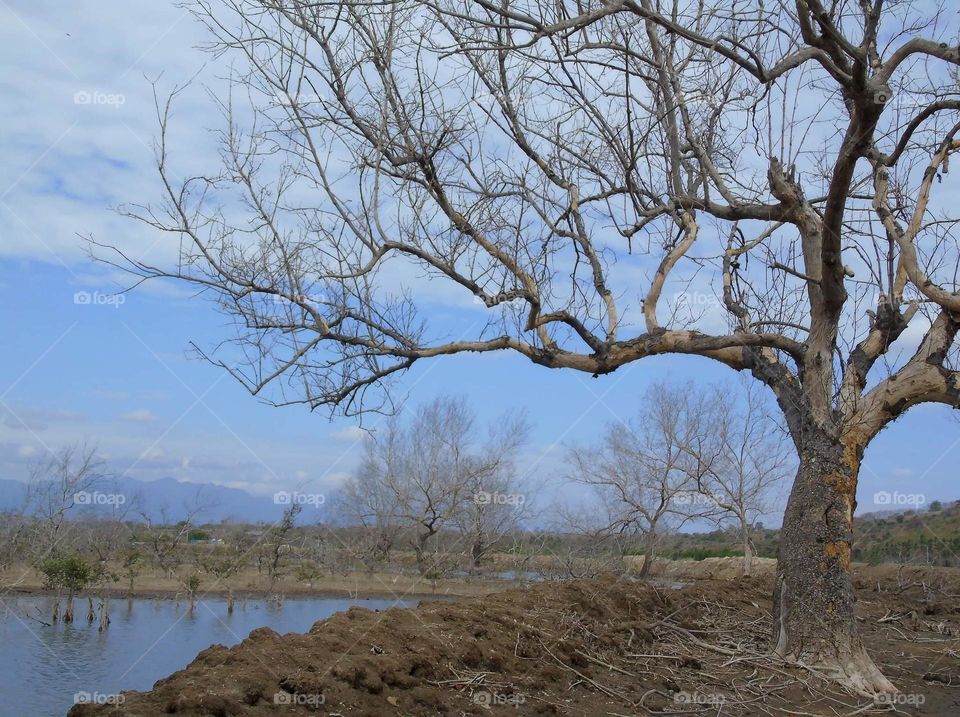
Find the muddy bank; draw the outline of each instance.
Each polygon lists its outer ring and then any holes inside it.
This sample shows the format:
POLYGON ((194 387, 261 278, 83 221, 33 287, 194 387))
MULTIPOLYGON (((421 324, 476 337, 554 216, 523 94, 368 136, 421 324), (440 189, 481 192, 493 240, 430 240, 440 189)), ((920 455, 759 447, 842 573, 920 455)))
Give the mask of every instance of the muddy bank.
MULTIPOLYGON (((890 709, 844 693, 815 675, 777 662, 770 657, 770 579, 757 577, 733 580, 701 580, 679 591, 614 579, 535 585, 448 603, 426 603, 413 610, 394 609, 379 613, 357 608, 316 623, 308 634, 280 636, 267 629, 256 630, 234 649, 214 646, 204 651, 187 668, 159 682, 149 693, 123 693, 120 705, 76 705, 69 715, 313 715, 620 715, 657 714, 792 715, 802 708, 803 714, 824 715, 883 712, 890 709)), ((859 569, 857 579, 862 624, 870 650, 904 694, 897 708, 910 715, 960 714, 960 670, 955 654, 960 642, 960 580, 955 571, 903 571, 859 569)))
MULTIPOLYGON (((277 595, 300 598, 321 598, 424 599, 438 597, 463 597, 481 595, 510 588, 514 583, 504 580, 474 578, 469 580, 453 578, 433 580, 410 574, 364 573, 353 575, 327 576, 316 580, 313 585, 292 580, 284 580, 273 585, 245 576, 223 581, 213 579, 200 583, 197 596, 227 597, 230 593, 237 599, 269 598, 277 595)), ((187 592, 180 579, 161 576, 145 576, 132 588, 115 584, 89 593, 117 599, 129 598, 186 599, 187 592)), ((51 595, 56 593, 45 588, 42 577, 31 569, 26 569, 7 580, 0 576, 0 592, 23 595, 51 595)))

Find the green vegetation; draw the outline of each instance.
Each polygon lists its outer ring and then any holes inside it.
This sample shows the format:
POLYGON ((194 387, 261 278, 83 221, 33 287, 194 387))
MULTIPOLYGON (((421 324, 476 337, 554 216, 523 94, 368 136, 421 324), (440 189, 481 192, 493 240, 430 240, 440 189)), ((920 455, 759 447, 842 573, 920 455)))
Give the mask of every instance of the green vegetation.
MULTIPOLYGON (((67 599, 66 608, 63 614, 63 622, 73 622, 73 602, 75 595, 89 586, 96 578, 96 571, 81 557, 76 555, 51 558, 44 560, 38 565, 38 569, 44 577, 44 582, 46 587, 57 591, 58 597, 61 592, 67 592, 67 599)), ((56 600, 52 617, 55 622, 59 618, 59 599, 56 600)))
MULTIPOLYGON (((852 554, 853 561, 873 564, 890 563, 904 563, 960 567, 960 501, 950 502, 932 501, 927 511, 909 510, 903 513, 882 516, 870 515, 855 520, 855 537, 852 554)), ((737 533, 730 531, 717 530, 707 533, 691 533, 675 534, 664 538, 659 554, 664 558, 701 560, 712 557, 736 557, 742 554, 737 533)), ((754 531, 755 556, 776 558, 780 531, 759 528, 754 531)))

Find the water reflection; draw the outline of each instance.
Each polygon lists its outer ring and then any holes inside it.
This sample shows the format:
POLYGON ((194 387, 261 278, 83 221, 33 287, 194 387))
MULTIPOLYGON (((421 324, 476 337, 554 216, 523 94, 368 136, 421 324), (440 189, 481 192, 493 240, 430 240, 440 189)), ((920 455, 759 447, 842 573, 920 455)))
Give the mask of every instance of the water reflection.
POLYGON ((19 597, 7 596, 0 601, 0 708, 2 714, 48 717, 65 715, 77 692, 114 694, 124 689, 144 690, 151 688, 155 681, 186 666, 202 650, 213 644, 234 645, 257 627, 267 626, 280 633, 308 631, 314 622, 355 605, 375 609, 411 606, 417 602, 374 599, 287 599, 281 604, 259 600, 236 600, 233 613, 228 614, 225 598, 203 598, 190 611, 188 603, 164 599, 141 598, 110 601, 110 627, 99 633, 97 621, 86 623, 86 601, 75 603, 76 622, 51 624, 52 598, 40 596, 19 597))

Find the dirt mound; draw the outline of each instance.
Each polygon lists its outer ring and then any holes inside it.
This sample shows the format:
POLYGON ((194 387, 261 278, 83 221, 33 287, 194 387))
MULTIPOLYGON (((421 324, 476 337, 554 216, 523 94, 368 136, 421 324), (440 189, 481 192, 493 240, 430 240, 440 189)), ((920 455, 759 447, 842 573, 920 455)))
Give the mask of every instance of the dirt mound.
MULTIPOLYGON (((70 717, 93 715, 311 715, 555 715, 718 714, 732 715, 795 714, 790 707, 803 704, 805 714, 846 714, 866 705, 807 674, 769 659, 769 579, 753 578, 734 581, 702 581, 681 591, 611 579, 558 584, 543 584, 450 603, 426 603, 413 610, 392 609, 381 613, 355 608, 315 624, 308 634, 280 636, 268 629, 257 630, 235 648, 212 646, 185 669, 156 683, 151 693, 124 693, 121 705, 77 705, 70 717)), ((915 660, 894 675, 902 689, 924 689, 924 703, 945 708, 957 699, 943 680, 924 682, 927 664, 915 660)), ((937 614, 932 621, 895 622, 896 631, 905 636, 930 632, 935 621, 956 640, 959 615, 937 614)), ((872 618, 868 622, 886 642, 897 635, 872 618)), ((862 586, 869 591, 871 584, 891 586, 891 576, 869 576, 862 586)), ((917 711, 913 714, 948 714, 960 710, 960 701, 945 711, 917 711)), ((939 664, 949 684, 956 661, 939 664)), ((903 655, 903 648, 884 643, 886 651, 903 655)), ((909 600, 913 584, 894 599, 909 600)), ((877 598, 890 592, 871 593, 879 610, 877 598)))
MULTIPOLYGON (((709 579, 732 580, 740 577, 743 569, 743 559, 731 557, 713 557, 695 561, 691 560, 676 560, 656 562, 656 574, 680 580, 693 579, 709 579)), ((762 577, 774 577, 776 570, 776 560, 769 558, 754 558, 751 567, 752 575, 762 577)))

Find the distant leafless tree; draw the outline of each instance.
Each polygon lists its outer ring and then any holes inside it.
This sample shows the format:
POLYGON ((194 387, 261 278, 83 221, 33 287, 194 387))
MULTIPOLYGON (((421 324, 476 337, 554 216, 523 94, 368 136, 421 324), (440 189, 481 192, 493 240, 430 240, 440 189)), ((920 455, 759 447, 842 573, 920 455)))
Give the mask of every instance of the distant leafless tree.
POLYGON ((361 519, 377 526, 391 526, 413 532, 412 545, 421 575, 436 566, 428 565, 427 554, 431 541, 442 529, 461 527, 475 557, 478 561, 496 538, 496 531, 506 529, 497 523, 502 511, 495 494, 501 486, 510 486, 507 476, 512 457, 524 439, 526 431, 523 419, 508 416, 496 422, 485 435, 463 398, 440 397, 416 410, 409 420, 402 414, 387 419, 383 427, 366 442, 364 460, 358 472, 345 486, 344 495, 357 500, 361 519))
POLYGON ((380 461, 369 443, 365 448, 364 456, 360 465, 346 482, 336 498, 336 504, 346 524, 360 525, 364 529, 354 534, 355 539, 350 541, 349 549, 353 552, 370 568, 389 560, 391 551, 397 543, 401 525, 395 516, 391 486, 381 480, 380 461))
POLYGON ((105 257, 144 278, 172 276, 205 290, 236 318, 244 365, 210 355, 257 394, 273 385, 275 402, 335 406, 348 413, 383 408, 390 380, 421 360, 467 352, 513 351, 542 366, 604 375, 651 355, 691 353, 748 373, 774 390, 800 460, 782 531, 774 604, 777 653, 822 668, 859 691, 884 692, 894 689, 864 650, 855 618, 850 556, 858 471, 864 449, 883 428, 919 402, 960 403, 960 377, 951 358, 960 321, 951 156, 960 148, 958 17, 927 2, 867 0, 745 0, 582 2, 443 0, 283 0, 202 0, 191 5, 213 37, 213 49, 241 60, 233 77, 238 91, 222 100, 221 169, 181 180, 169 152, 170 102, 159 101, 159 167, 165 193, 163 205, 128 210, 179 244, 177 266, 155 266, 122 252, 105 257), (490 321, 470 336, 455 337, 423 312, 432 297, 421 275, 483 302, 490 321))
POLYGON ((189 535, 195 524, 195 520, 210 504, 198 493, 194 498, 182 507, 181 511, 174 513, 166 506, 151 510, 142 509, 139 516, 142 522, 137 528, 137 534, 145 544, 151 558, 167 577, 173 577, 178 567, 182 564, 184 555, 181 548, 188 543, 189 535))
POLYGON ((722 384, 706 391, 706 399, 700 402, 700 410, 696 419, 699 425, 682 448, 691 459, 691 476, 695 482, 695 493, 688 497, 688 503, 703 510, 699 512, 722 527, 732 522, 738 533, 743 550, 743 574, 751 574, 753 552, 752 533, 753 525, 764 512, 771 507, 776 487, 785 485, 796 469, 788 434, 780 422, 780 416, 771 413, 764 399, 761 385, 744 380, 738 385, 722 384), (706 504, 701 506, 700 499, 705 499, 706 504))
POLYGON ((68 513, 79 505, 85 505, 105 479, 104 464, 94 447, 79 444, 66 447, 41 459, 31 467, 27 486, 26 513, 31 517, 35 532, 31 547, 38 561, 58 552, 70 548, 71 530, 68 513))
POLYGON ((274 597, 279 601, 283 596, 276 587, 283 576, 285 567, 284 558, 291 552, 293 535, 297 517, 303 509, 302 504, 293 502, 284 510, 280 520, 270 527, 268 536, 264 544, 268 558, 266 562, 269 583, 271 590, 278 590, 274 597))
POLYGON ((684 393, 671 391, 666 385, 657 384, 647 391, 641 402, 641 408, 629 422, 613 421, 608 423, 598 446, 572 449, 573 479, 592 488, 599 500, 605 514, 594 519, 601 521, 601 533, 637 537, 642 541, 644 562, 640 572, 642 578, 649 573, 654 562, 656 545, 664 530, 684 522, 691 517, 688 497, 698 489, 694 469, 696 463, 688 449, 703 426, 700 419, 704 402, 684 393))
POLYGON ((528 431, 526 419, 518 415, 506 415, 492 425, 485 443, 464 473, 468 499, 461 504, 460 508, 452 517, 451 523, 464 536, 471 569, 479 569, 485 557, 500 546, 506 536, 521 527, 522 521, 532 515, 531 507, 535 498, 532 482, 529 477, 520 480, 514 460, 517 449, 525 442, 528 431))

